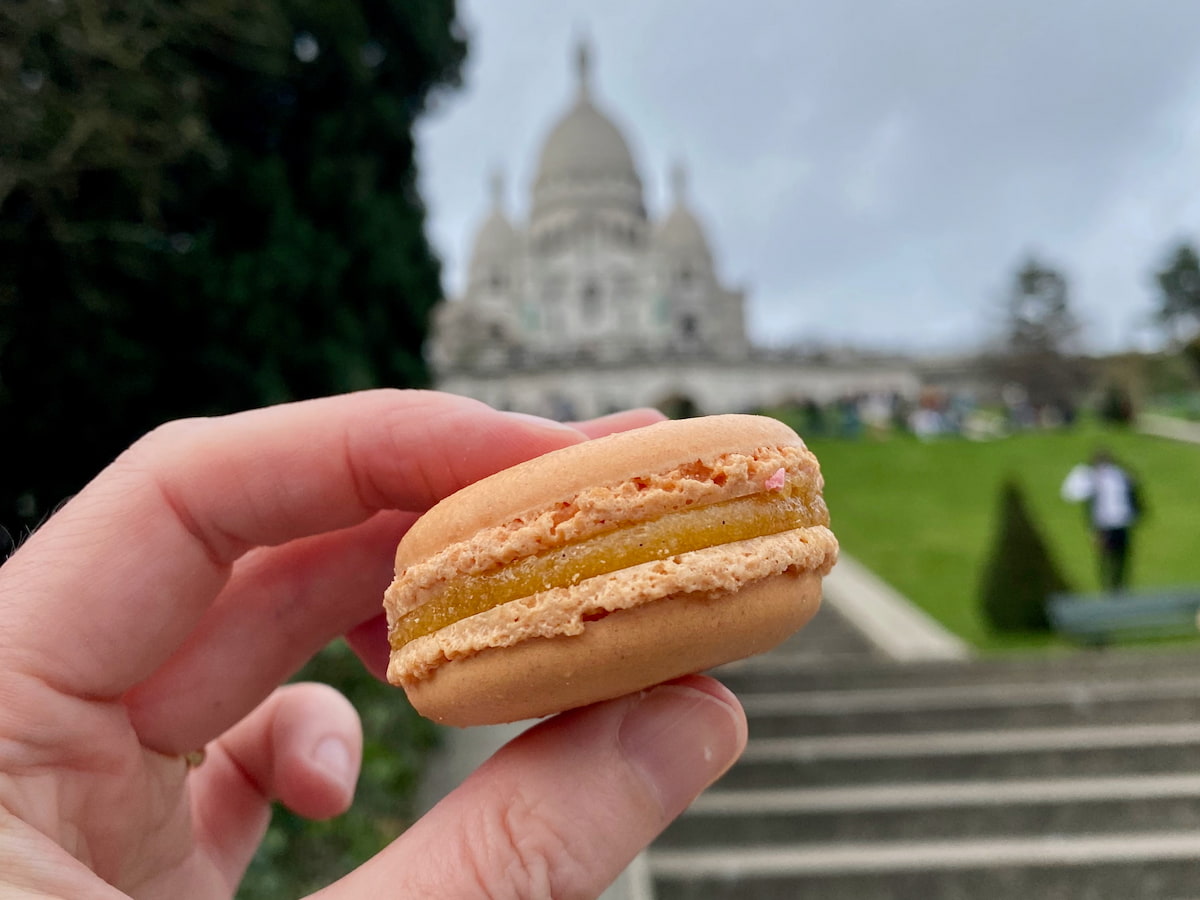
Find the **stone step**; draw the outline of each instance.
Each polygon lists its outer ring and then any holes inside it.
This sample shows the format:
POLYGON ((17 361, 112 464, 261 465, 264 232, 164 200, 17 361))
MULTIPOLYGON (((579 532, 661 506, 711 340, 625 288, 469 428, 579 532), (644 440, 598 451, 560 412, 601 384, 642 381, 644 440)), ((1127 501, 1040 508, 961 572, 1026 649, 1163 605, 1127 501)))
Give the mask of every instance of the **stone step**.
POLYGON ((799 735, 1036 727, 1058 725, 1184 721, 1200 720, 1200 677, 1171 676, 1132 680, 1096 680, 1088 682, 1014 683, 974 685, 947 685, 843 691, 743 694, 741 699, 749 717, 751 738, 799 735))
POLYGON ((1200 648, 1175 646, 1133 651, 1067 651, 1038 655, 1013 654, 968 660, 897 663, 876 651, 829 607, 807 628, 771 653, 722 667, 714 673, 739 694, 749 716, 751 740, 741 761, 658 839, 646 856, 656 900, 719 898, 990 900, 1187 900, 1200 890, 1200 648))
POLYGON ((1067 652, 1037 656, 1022 654, 987 657, 966 662, 941 661, 897 663, 865 655, 857 656, 838 652, 823 658, 819 648, 808 647, 796 639, 771 653, 723 666, 712 673, 739 694, 748 693, 841 690, 977 684, 1038 684, 1053 681, 1087 682, 1094 679, 1131 680, 1193 674, 1200 670, 1200 653, 1195 649, 1067 652))
POLYGON ((1000 779, 1081 775, 1146 774, 1196 771, 1200 752, 1200 725, 1188 721, 1129 725, 1105 725, 894 734, 860 734, 756 739, 750 742, 740 760, 720 781, 721 788, 799 787, 809 785, 881 784, 920 781, 954 781, 975 778, 994 780, 1000 779))
POLYGON ((1200 776, 1190 772, 1182 774, 901 784, 799 789, 713 790, 704 795, 660 837, 657 847, 678 847, 718 844, 722 847, 961 838, 1100 834, 1140 830, 1200 830, 1200 776))
POLYGON ((791 637, 773 652, 785 655, 796 653, 811 654, 852 653, 860 657, 878 657, 878 653, 873 643, 855 627, 848 622, 832 607, 827 604, 820 608, 804 629, 791 637))
POLYGON ((896 900, 901 897, 928 900, 1031 900, 1175 900, 1195 895, 1200 861, 1200 831, 1167 831, 1151 834, 1136 832, 1094 836, 1017 837, 1002 839, 843 844, 831 846, 739 847, 712 846, 689 849, 651 849, 648 860, 657 900, 717 900, 751 898, 758 900, 896 900))

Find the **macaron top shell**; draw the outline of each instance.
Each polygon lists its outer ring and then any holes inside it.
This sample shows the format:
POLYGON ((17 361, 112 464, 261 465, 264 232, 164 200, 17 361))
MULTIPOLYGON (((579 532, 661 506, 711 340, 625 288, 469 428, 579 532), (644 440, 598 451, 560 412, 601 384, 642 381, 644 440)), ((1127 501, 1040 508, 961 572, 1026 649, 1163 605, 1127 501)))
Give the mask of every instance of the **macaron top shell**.
MULTIPOLYGON (((696 461, 724 454, 753 454, 765 447, 795 447, 807 451, 801 438, 783 422, 764 416, 730 414, 664 422, 587 441, 537 457, 469 485, 434 506, 414 524, 399 545, 396 556, 396 573, 450 545, 467 539, 481 529, 541 511, 594 486, 617 484, 640 475, 666 471, 696 461)), ((816 460, 812 457, 812 469, 816 472, 816 460)))

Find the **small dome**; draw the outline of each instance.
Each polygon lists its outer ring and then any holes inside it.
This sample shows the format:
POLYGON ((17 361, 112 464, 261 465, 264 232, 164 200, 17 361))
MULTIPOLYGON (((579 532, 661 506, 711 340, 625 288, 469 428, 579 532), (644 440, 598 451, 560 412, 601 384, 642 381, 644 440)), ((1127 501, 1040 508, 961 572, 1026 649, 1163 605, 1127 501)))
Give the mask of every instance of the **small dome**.
POLYGON ((496 209, 491 212, 479 228, 473 246, 471 257, 472 268, 478 263, 496 261, 510 261, 520 251, 520 239, 518 233, 503 211, 496 209))
POLYGON ((502 177, 497 172, 491 178, 492 209, 476 233, 469 264, 469 275, 471 282, 485 280, 499 267, 506 267, 516 259, 521 250, 521 237, 505 213, 503 200, 504 190, 502 177))
POLYGON ((682 166, 677 165, 672 172, 674 203, 670 212, 659 224, 655 232, 654 240, 659 247, 674 253, 710 256, 709 245, 702 226, 686 202, 686 176, 682 166))
POLYGON ((676 205, 658 227, 655 234, 655 241, 659 246, 672 251, 698 252, 709 256, 709 246, 701 225, 691 211, 681 205, 676 205))

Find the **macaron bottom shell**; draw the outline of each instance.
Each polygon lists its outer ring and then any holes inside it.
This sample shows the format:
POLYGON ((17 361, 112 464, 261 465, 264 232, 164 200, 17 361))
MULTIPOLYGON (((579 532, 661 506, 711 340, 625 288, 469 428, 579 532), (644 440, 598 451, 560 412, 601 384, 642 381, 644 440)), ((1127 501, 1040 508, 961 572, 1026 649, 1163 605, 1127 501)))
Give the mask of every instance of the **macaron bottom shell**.
POLYGON ((820 607, 821 575, 810 570, 774 576, 726 593, 680 593, 628 609, 618 610, 588 623, 582 634, 529 639, 509 647, 491 648, 441 665, 428 677, 404 686, 411 703, 419 713, 442 724, 460 727, 502 723, 531 719, 635 692, 666 681, 769 650, 803 627, 820 607))

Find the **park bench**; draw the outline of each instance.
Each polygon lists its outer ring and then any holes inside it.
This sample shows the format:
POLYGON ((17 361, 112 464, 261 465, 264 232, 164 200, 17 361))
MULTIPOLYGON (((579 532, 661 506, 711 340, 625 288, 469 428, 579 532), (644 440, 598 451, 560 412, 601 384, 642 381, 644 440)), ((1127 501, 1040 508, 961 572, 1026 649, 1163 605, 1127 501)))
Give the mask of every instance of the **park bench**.
POLYGON ((1198 633, 1197 616, 1200 611, 1200 586, 1185 586, 1090 594, 1053 594, 1047 604, 1047 614, 1053 629, 1059 633, 1087 644, 1102 645, 1117 637, 1160 637, 1198 633))

